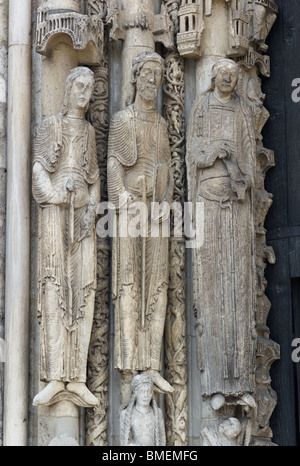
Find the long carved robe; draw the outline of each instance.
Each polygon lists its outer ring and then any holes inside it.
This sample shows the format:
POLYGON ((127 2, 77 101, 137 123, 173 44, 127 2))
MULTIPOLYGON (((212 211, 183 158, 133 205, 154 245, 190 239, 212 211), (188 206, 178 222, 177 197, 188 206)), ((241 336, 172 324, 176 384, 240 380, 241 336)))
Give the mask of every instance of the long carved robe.
POLYGON ((253 391, 254 356, 255 270, 255 248, 253 206, 253 182, 255 170, 255 144, 250 112, 235 93, 227 104, 218 101, 212 91, 200 97, 192 110, 188 133, 187 168, 189 202, 204 202, 204 240, 202 246, 192 249, 193 265, 193 280, 194 310, 197 320, 196 328, 198 359, 198 365, 201 372, 201 393, 208 396, 217 393, 236 396, 253 391), (226 144, 232 154, 229 160, 218 157, 213 161, 212 154, 226 144))
MULTIPOLYGON (((114 319, 115 341, 114 361, 116 369, 134 371, 151 369, 160 370, 161 362, 161 351, 167 303, 168 277, 168 239, 160 234, 156 237, 151 237, 151 201, 171 201, 173 192, 173 180, 171 168, 171 157, 165 120, 156 111, 142 112, 131 106, 113 116, 110 127, 108 157, 108 188, 109 200, 119 209, 119 196, 126 192, 135 196, 136 201, 144 203, 148 209, 148 215, 146 219, 146 237, 132 237, 129 228, 127 236, 120 228, 120 211, 117 210, 117 227, 116 236, 113 241, 113 267, 112 290, 115 307, 114 319), (143 324, 142 314, 145 318, 143 324)), ((132 218, 129 213, 126 227, 128 227, 132 218)))
POLYGON ((40 325, 40 360, 41 380, 48 381, 52 380, 85 382, 88 347, 92 325, 96 284, 96 270, 95 229, 93 221, 88 233, 84 229, 83 221, 88 211, 93 218, 100 196, 100 185, 96 154, 94 128, 85 120, 66 117, 59 115, 50 117, 43 122, 39 130, 34 146, 33 194, 39 205, 39 262, 38 266, 39 288, 38 314, 40 325), (73 180, 75 188, 74 194, 70 193, 68 203, 58 205, 51 202, 55 195, 65 189, 69 179, 73 180))

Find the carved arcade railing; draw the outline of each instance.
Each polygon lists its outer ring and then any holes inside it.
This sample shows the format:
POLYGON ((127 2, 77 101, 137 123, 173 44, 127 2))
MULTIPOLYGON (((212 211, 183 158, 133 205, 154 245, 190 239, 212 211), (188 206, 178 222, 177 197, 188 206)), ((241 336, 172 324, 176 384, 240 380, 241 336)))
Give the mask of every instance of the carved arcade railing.
POLYGON ((66 34, 71 38, 73 47, 76 50, 85 50, 90 42, 92 42, 97 51, 99 61, 103 54, 103 37, 104 31, 103 26, 103 22, 100 16, 94 15, 93 16, 83 15, 76 12, 60 12, 52 11, 47 7, 42 7, 38 9, 37 16, 36 39, 36 51, 42 54, 47 54, 48 52, 49 41, 58 34, 66 34))

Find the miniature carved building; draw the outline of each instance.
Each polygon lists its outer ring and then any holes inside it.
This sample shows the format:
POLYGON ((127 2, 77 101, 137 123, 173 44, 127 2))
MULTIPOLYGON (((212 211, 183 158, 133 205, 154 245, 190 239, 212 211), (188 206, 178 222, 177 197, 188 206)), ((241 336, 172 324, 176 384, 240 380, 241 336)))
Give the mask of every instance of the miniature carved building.
POLYGON ((47 55, 51 52, 51 38, 55 40, 58 34, 63 34, 68 35, 71 39, 74 50, 85 51, 85 57, 84 61, 91 64, 100 60, 102 55, 103 39, 104 32, 102 19, 98 16, 94 15, 92 17, 80 14, 72 10, 67 11, 51 10, 47 4, 38 9, 37 14, 36 41, 36 49, 39 53, 47 55))
POLYGON ((235 0, 231 2, 230 15, 230 24, 232 33, 232 37, 231 46, 233 50, 232 56, 235 55, 239 56, 244 54, 247 52, 249 44, 249 17, 247 9, 248 7, 248 2, 244 0, 235 0))
POLYGON ((183 0, 178 14, 180 22, 180 31, 177 36, 178 49, 181 55, 188 58, 199 58, 201 37, 204 26, 204 19, 203 17, 205 13, 204 0, 183 0))

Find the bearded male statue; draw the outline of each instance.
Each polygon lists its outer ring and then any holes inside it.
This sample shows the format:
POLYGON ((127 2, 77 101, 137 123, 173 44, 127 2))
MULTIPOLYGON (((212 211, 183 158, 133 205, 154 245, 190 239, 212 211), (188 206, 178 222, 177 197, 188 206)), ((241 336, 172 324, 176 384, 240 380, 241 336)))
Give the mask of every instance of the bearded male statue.
POLYGON ((160 232, 156 235, 151 235, 151 223, 157 220, 152 209, 153 203, 167 206, 172 200, 173 192, 173 180, 170 150, 166 122, 155 108, 158 91, 163 82, 164 66, 163 59, 157 53, 145 52, 134 58, 132 72, 132 95, 127 107, 114 115, 111 121, 108 148, 108 187, 109 201, 115 206, 117 221, 116 235, 113 241, 112 289, 115 308, 115 347, 114 358, 115 368, 129 378, 142 372, 151 376, 154 383, 162 392, 170 392, 174 390, 160 374, 162 346, 167 304, 168 282, 168 260, 169 239, 160 232), (132 233, 130 226, 133 216, 142 205, 145 209, 144 222, 144 233, 138 236, 132 233), (127 215, 124 222, 121 217, 124 211, 127 215))

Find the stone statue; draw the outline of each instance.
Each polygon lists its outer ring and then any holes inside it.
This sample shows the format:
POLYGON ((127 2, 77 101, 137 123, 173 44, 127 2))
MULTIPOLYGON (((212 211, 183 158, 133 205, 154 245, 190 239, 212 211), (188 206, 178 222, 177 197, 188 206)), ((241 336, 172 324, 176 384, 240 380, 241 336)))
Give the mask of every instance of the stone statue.
POLYGON ((222 421, 217 425, 210 427, 205 427, 201 432, 203 439, 203 446, 244 446, 245 426, 245 420, 243 424, 236 418, 231 417, 222 421))
POLYGON ((121 412, 120 417, 120 442, 122 446, 166 446, 164 422, 161 409, 157 405, 153 397, 153 383, 151 377, 144 374, 140 374, 133 377, 131 384, 132 395, 128 403, 121 412))
POLYGON ((211 88, 197 100, 192 111, 189 124, 187 156, 188 199, 192 202, 200 202, 204 204, 204 241, 201 247, 193 249, 193 271, 194 307, 197 320, 196 329, 198 352, 198 365, 201 372, 201 395, 222 400, 215 409, 219 409, 226 401, 227 396, 242 397, 247 404, 254 408, 255 402, 252 394, 254 390, 255 312, 255 248, 253 200, 253 192, 255 168, 255 140, 251 114, 245 103, 235 92, 239 74, 238 64, 228 59, 219 59, 213 67, 211 88))
MULTIPOLYGON (((160 374, 162 345, 166 312, 169 274, 168 269, 168 238, 159 233, 156 237, 151 236, 151 221, 158 221, 151 213, 151 206, 153 202, 166 204, 171 202, 173 193, 173 180, 170 150, 166 122, 155 108, 156 97, 163 80, 163 59, 156 53, 146 52, 139 55, 133 60, 131 100, 128 107, 114 115, 111 121, 108 146, 108 193, 110 202, 115 206, 117 214, 117 232, 113 244, 113 282, 112 289, 115 308, 115 351, 114 356, 115 368, 125 374, 135 375, 139 372, 146 372, 152 377, 155 384, 164 392, 173 391, 172 387, 160 374), (141 204, 148 209, 144 218, 144 232, 139 236, 131 234, 129 227, 136 210, 141 204), (125 227, 121 217, 123 210, 128 214, 125 223, 126 232, 120 230, 125 227)), ((163 212, 160 219, 164 217, 163 212)))
POLYGON ((277 15, 277 6, 273 0, 264 1, 260 0, 254 0, 253 7, 253 12, 252 29, 251 40, 255 41, 258 45, 259 51, 264 52, 268 51, 268 47, 265 42, 268 35, 276 19, 277 15))
POLYGON ((41 380, 47 382, 46 386, 34 399, 34 405, 48 404, 57 393, 67 390, 77 395, 85 405, 92 406, 98 403, 97 399, 86 387, 86 369, 89 343, 93 319, 96 282, 96 247, 95 216, 96 208, 100 200, 100 181, 97 161, 94 129, 84 118, 88 107, 94 84, 93 71, 84 67, 77 67, 70 71, 66 84, 65 96, 61 113, 45 119, 40 128, 35 141, 33 167, 33 195, 39 206, 39 293, 38 314, 41 332, 40 339, 40 372, 41 380))

